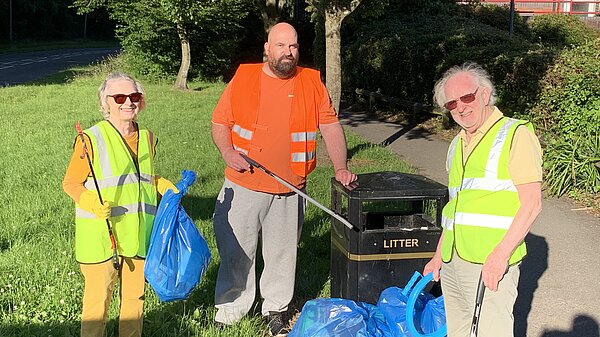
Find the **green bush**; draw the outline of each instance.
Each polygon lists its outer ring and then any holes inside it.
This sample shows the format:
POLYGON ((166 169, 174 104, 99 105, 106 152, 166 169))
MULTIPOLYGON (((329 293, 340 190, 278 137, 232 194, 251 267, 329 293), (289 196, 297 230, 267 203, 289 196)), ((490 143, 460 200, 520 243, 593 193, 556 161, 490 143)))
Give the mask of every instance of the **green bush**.
POLYGON ((600 165, 600 139, 596 131, 595 135, 581 135, 578 139, 574 141, 563 139, 551 142, 545 150, 544 168, 546 172, 545 184, 548 195, 561 195, 570 191, 583 191, 593 193, 600 193, 600 165))
POLYGON ((351 20, 342 32, 343 87, 351 90, 358 87, 414 102, 431 103, 433 83, 451 66, 472 60, 480 64, 489 72, 496 87, 499 100, 497 104, 505 114, 532 120, 545 148, 546 183, 549 194, 558 195, 571 191, 600 192, 600 176, 598 168, 600 161, 600 44, 599 33, 583 24, 578 18, 562 15, 539 16, 527 24, 517 16, 513 36, 508 36, 508 12, 506 8, 476 5, 460 6, 441 1, 401 1, 389 6, 390 10, 376 19, 361 25, 358 19, 351 20), (435 2, 439 7, 439 11, 423 10, 435 2), (411 8, 405 7, 407 3, 413 4, 411 8))
POLYGON ((438 15, 427 13, 409 13, 412 15, 398 16, 377 21, 356 31, 350 44, 346 45, 343 51, 343 85, 348 88, 359 87, 419 103, 431 103, 433 85, 445 70, 454 65, 469 61, 478 62, 489 71, 498 90, 499 105, 508 115, 526 110, 539 94, 538 81, 554 57, 553 51, 542 50, 538 45, 530 43, 523 35, 516 34, 511 37, 504 31, 455 13, 438 15))
POLYGON ((600 192, 600 174, 595 164, 600 161, 600 37, 593 41, 589 41, 578 47, 563 50, 553 67, 549 69, 541 83, 542 91, 535 105, 525 117, 531 119, 538 127, 543 139, 548 145, 545 156, 548 192, 559 195, 574 188, 591 192, 600 192))
MULTIPOLYGON (((467 17, 479 22, 507 32, 509 31, 510 13, 508 6, 501 6, 493 4, 476 3, 472 5, 464 7, 465 11, 467 17)), ((530 36, 530 31, 528 25, 524 18, 517 14, 515 14, 513 20, 513 33, 525 36, 530 36)))
POLYGON ((575 140, 582 134, 598 134, 600 126, 600 37, 575 48, 563 50, 556 60, 553 66, 549 69, 540 83, 543 90, 538 100, 530 113, 532 120, 541 127, 543 132, 552 138, 557 137, 569 140, 575 140))
POLYGON ((530 27, 533 38, 541 43, 556 46, 560 48, 573 45, 576 46, 581 45, 600 36, 598 31, 588 26, 575 16, 571 16, 562 14, 553 14, 549 15, 542 15, 534 17, 530 22, 530 27))
MULTIPOLYGON (((256 55, 256 60, 261 61, 262 52, 262 25, 255 7, 249 0, 219 0, 202 5, 206 12, 200 12, 193 22, 182 23, 188 34, 191 52, 191 65, 188 78, 193 79, 213 80, 225 77, 241 62, 248 60, 249 55, 256 55)), ((112 3, 110 8, 114 19, 118 21, 116 32, 126 54, 125 61, 130 71, 147 79, 174 79, 178 71, 181 60, 181 44, 173 19, 164 14, 164 9, 155 1, 132 2, 122 1, 112 3)))

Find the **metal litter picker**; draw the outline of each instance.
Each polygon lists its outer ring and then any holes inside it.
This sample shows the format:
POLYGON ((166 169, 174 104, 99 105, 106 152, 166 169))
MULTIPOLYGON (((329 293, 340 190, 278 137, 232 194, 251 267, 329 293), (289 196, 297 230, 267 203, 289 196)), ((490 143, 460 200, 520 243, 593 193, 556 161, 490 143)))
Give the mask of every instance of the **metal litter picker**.
POLYGON ((318 202, 299 189, 275 174, 254 160, 250 158, 245 154, 241 153, 240 155, 251 165, 255 167, 260 169, 287 187, 327 213, 335 218, 352 230, 354 227, 353 225, 341 216, 318 202))
POLYGON ((478 328, 480 316, 481 308, 483 300, 485 290, 485 286, 483 281, 481 273, 479 277, 479 282, 477 291, 475 307, 473 317, 470 334, 470 337, 477 337, 478 333, 478 328))

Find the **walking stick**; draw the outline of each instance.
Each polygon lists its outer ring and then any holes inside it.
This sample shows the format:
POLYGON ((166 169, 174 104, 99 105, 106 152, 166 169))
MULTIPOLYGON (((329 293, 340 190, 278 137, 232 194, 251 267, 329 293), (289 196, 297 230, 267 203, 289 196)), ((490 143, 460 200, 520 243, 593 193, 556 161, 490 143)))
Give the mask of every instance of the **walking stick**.
POLYGON ((477 290, 476 301, 475 306, 472 323, 470 333, 470 337, 477 337, 478 333, 478 328, 480 316, 481 308, 483 300, 485 290, 485 286, 482 277, 481 273, 479 277, 479 282, 477 290))
MULTIPOLYGON (((80 158, 86 157, 93 179, 96 189, 100 203, 104 204, 101 194, 97 180, 87 148, 81 127, 78 121, 75 126, 79 137, 82 143, 83 153, 80 158)), ((113 251, 112 260, 114 269, 119 271, 120 267, 117 250, 116 243, 112 229, 112 228, 108 219, 105 219, 111 243, 111 247, 113 251)))
POLYGON ((239 154, 251 165, 260 169, 284 185, 289 188, 321 209, 338 220, 343 224, 352 230, 354 227, 353 225, 341 216, 336 213, 318 202, 299 189, 270 171, 260 164, 254 160, 242 153, 239 154))

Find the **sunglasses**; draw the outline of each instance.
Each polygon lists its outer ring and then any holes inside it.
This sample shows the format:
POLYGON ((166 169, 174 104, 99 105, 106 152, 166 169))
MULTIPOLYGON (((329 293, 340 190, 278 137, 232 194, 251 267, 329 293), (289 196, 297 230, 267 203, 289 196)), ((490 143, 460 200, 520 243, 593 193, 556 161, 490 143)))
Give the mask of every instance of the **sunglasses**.
POLYGON ((143 95, 142 93, 136 92, 137 93, 132 93, 128 95, 123 94, 107 95, 108 97, 112 97, 117 104, 124 104, 128 97, 132 103, 136 103, 140 101, 143 95))
MULTIPOLYGON (((475 100, 477 91, 478 91, 478 87, 475 91, 475 92, 464 95, 460 97, 459 96, 459 100, 466 104, 473 102, 475 100)), ((458 100, 452 100, 444 104, 444 108, 448 110, 452 110, 456 109, 458 104, 458 100)))

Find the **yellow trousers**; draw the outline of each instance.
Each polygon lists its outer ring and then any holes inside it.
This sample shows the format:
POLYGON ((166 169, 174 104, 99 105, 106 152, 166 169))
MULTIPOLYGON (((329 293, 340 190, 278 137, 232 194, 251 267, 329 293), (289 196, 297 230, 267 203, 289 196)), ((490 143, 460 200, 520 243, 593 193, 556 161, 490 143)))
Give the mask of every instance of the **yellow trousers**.
POLYGON ((103 337, 104 335, 109 305, 113 295, 114 286, 116 279, 120 279, 119 295, 120 299, 119 332, 119 337, 141 337, 142 333, 144 294, 145 281, 144 276, 144 260, 139 258, 131 258, 121 257, 121 269, 117 271, 112 264, 112 260, 95 264, 80 264, 80 268, 85 280, 82 311, 81 337, 103 337))

